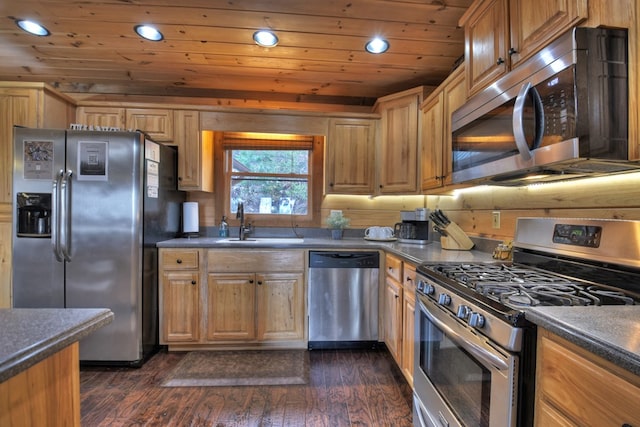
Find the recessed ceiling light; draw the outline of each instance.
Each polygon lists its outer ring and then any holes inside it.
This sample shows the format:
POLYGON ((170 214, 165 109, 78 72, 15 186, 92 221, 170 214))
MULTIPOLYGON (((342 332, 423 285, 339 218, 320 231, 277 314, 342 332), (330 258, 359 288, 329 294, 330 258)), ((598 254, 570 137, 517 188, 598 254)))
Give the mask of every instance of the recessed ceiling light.
POLYGON ((161 41, 164 37, 162 33, 155 28, 149 25, 138 25, 133 28, 137 34, 143 38, 152 41, 161 41))
POLYGON ((266 47, 273 47, 277 45, 279 40, 277 36, 273 32, 264 30, 259 30, 261 31, 256 31, 253 35, 253 39, 259 46, 266 47))
POLYGON ((39 24, 33 21, 27 20, 16 20, 16 25, 23 30, 31 34, 39 36, 49 36, 50 32, 46 28, 39 24))
POLYGON ((375 37, 375 38, 369 41, 365 46, 366 51, 370 53, 377 54, 386 52, 389 48, 389 42, 379 37, 375 37))

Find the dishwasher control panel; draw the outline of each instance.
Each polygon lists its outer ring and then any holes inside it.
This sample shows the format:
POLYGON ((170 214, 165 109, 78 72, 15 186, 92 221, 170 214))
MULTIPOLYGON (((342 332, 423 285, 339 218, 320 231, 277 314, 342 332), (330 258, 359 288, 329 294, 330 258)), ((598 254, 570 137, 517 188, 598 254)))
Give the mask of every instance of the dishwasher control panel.
POLYGON ((379 268, 379 252, 359 252, 337 251, 311 251, 309 254, 309 268, 379 268))

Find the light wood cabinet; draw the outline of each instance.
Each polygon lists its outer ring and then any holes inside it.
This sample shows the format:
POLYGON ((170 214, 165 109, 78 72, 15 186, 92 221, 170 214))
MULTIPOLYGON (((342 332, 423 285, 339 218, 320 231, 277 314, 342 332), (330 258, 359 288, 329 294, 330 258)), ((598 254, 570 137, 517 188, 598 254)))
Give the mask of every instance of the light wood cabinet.
POLYGON ((118 107, 85 106, 81 106, 77 108, 76 117, 76 122, 79 124, 95 128, 117 128, 123 130, 128 129, 126 125, 126 109, 118 107))
POLYGON ((255 325, 256 297, 255 274, 243 273, 235 274, 208 274, 208 297, 207 340, 220 340, 224 341, 233 340, 251 341, 255 339, 256 335, 255 325))
POLYGON ((376 108, 381 114, 381 130, 378 169, 378 194, 411 194, 417 192, 418 166, 419 116, 419 106, 424 96, 424 86, 378 99, 376 108))
POLYGON ((303 273, 286 273, 252 274, 248 273, 222 274, 209 274, 208 285, 208 303, 207 340, 230 341, 234 340, 247 341, 294 341, 304 339, 303 302, 303 273))
POLYGON ((169 109, 113 107, 107 106, 81 106, 77 108, 76 117, 76 121, 80 124, 95 128, 118 128, 122 130, 137 130, 144 131, 153 140, 159 142, 169 142, 174 140, 174 127, 173 110, 169 109))
POLYGON ((415 294, 416 286, 415 281, 416 275, 415 266, 407 263, 403 263, 403 306, 402 315, 403 319, 402 324, 402 361, 400 367, 411 387, 413 383, 414 359, 414 350, 415 298, 415 294))
POLYGON ((75 107, 73 99, 56 91, 48 85, 40 83, 0 82, 0 308, 8 308, 12 306, 11 285, 12 251, 13 219, 13 160, 14 156, 13 129, 15 125, 38 128, 67 128, 75 117, 75 107))
POLYGON ((421 188, 423 192, 448 186, 452 184, 452 150, 451 121, 452 113, 466 102, 465 72, 464 66, 460 66, 427 98, 421 106, 422 121, 421 166, 421 188))
POLYGON ((416 274, 414 265, 410 264, 391 254, 386 254, 385 259, 385 290, 383 298, 383 325, 385 343, 409 384, 413 385, 415 302, 415 282, 416 274))
POLYGON ((526 0, 476 0, 460 20, 465 29, 465 54, 467 69, 467 85, 469 97, 489 85, 512 68, 535 53, 551 41, 587 17, 587 0, 542 0, 533 2, 526 0))
POLYGON ((256 275, 257 293, 257 340, 262 341, 299 341, 304 339, 304 273, 271 273, 256 275))
POLYGON ((375 194, 375 148, 376 120, 343 118, 343 119, 330 119, 325 160, 325 193, 330 194, 375 194))
POLYGON ((125 121, 127 129, 141 130, 148 134, 151 139, 158 142, 174 141, 174 128, 173 111, 169 109, 152 109, 146 108, 142 109, 134 108, 127 108, 125 121))
POLYGON ((192 191, 214 192, 213 136, 213 131, 200 131, 200 125, 199 112, 192 110, 176 110, 174 114, 175 126, 175 135, 174 142, 178 148, 178 185, 180 190, 192 191))
POLYGON ((402 296, 402 286, 395 280, 391 277, 387 275, 385 278, 385 290, 383 299, 384 303, 384 337, 387 348, 398 365, 401 365, 402 349, 402 307, 403 303, 402 296))
POLYGON ((304 261, 304 252, 300 250, 223 250, 209 249, 208 254, 208 285, 206 329, 208 342, 223 344, 253 344, 296 347, 305 346, 304 261))
POLYGON ((541 426, 633 426, 640 425, 640 377, 629 372, 541 328, 538 332, 536 383, 535 426, 541 426))
POLYGON ((197 249, 160 249, 160 284, 159 288, 161 344, 186 343, 194 343, 200 341, 200 321, 201 317, 200 302, 200 272, 199 268, 201 251, 197 249))

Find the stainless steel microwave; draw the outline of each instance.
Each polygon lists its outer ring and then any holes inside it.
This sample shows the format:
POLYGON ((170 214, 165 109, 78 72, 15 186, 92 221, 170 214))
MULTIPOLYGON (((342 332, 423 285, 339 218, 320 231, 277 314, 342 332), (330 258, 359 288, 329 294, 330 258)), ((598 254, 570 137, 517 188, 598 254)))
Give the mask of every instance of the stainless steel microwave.
POLYGON ((480 93, 473 97, 452 115, 452 166, 454 183, 468 182, 513 185, 635 170, 640 170, 640 163, 628 161, 628 99, 627 30, 591 28, 575 28, 558 39, 480 93))

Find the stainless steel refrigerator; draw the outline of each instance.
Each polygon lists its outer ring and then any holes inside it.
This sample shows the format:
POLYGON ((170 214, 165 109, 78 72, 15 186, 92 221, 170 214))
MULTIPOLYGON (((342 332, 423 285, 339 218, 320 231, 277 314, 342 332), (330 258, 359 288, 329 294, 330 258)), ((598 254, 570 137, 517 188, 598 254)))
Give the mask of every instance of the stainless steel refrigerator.
POLYGON ((181 204, 185 199, 184 193, 177 190, 177 156, 175 148, 161 145, 147 140, 142 132, 107 132, 35 129, 15 127, 14 134, 13 210, 14 214, 13 245, 13 306, 17 308, 39 308, 52 307, 85 308, 106 307, 114 312, 114 321, 80 342, 80 360, 86 362, 138 365, 158 346, 158 313, 157 242, 175 237, 180 233, 181 204))

